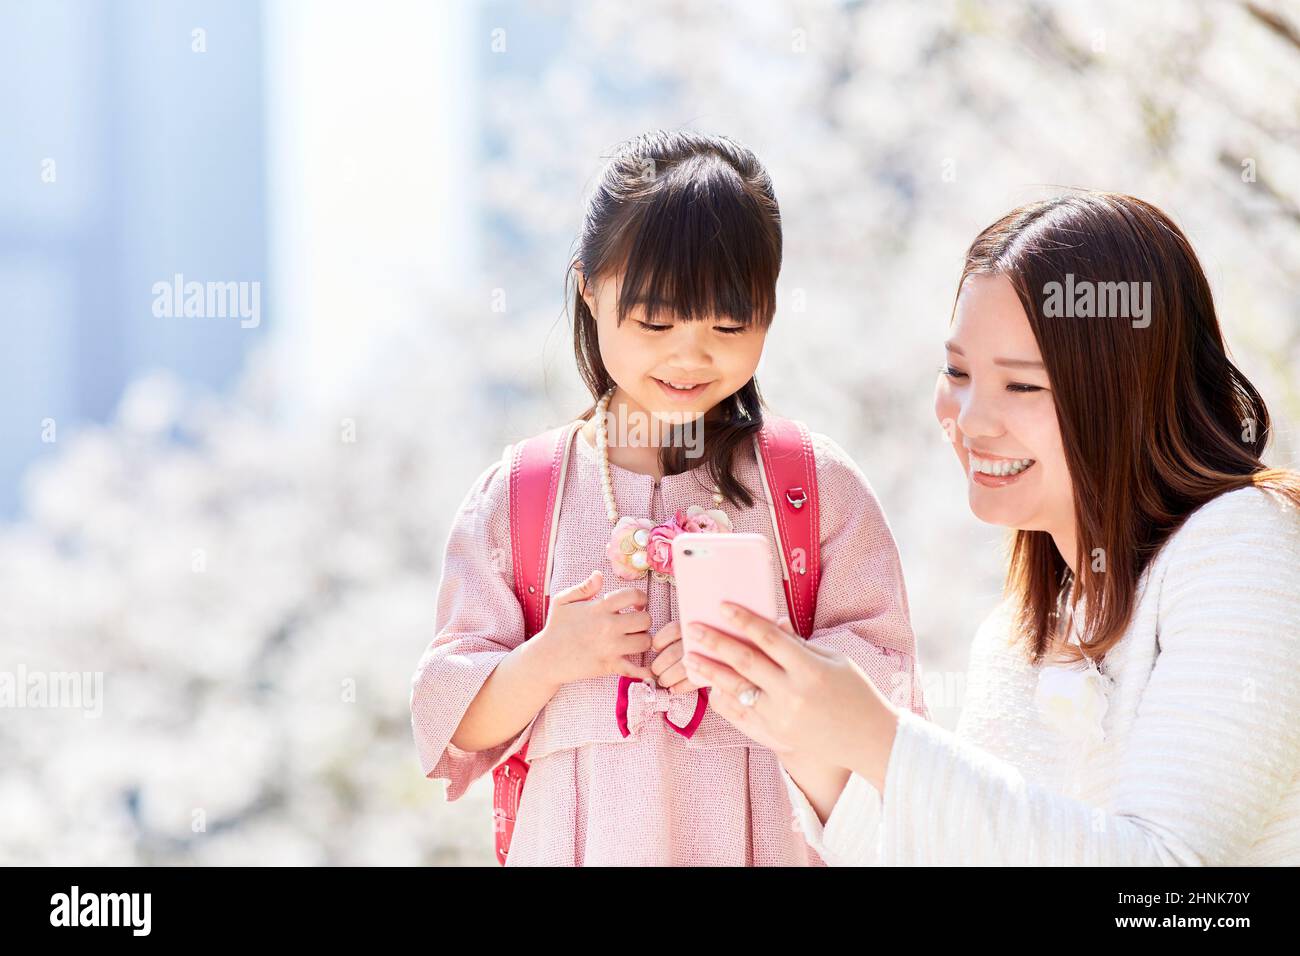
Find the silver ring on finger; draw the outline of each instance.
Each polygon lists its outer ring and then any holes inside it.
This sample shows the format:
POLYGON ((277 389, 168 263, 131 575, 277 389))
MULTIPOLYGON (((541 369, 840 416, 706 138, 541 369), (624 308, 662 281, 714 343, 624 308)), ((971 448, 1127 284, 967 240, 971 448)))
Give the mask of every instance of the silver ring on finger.
POLYGON ((737 694, 737 699, 742 706, 749 707, 753 707, 757 701, 761 691, 760 689, 751 685, 745 688, 737 694))

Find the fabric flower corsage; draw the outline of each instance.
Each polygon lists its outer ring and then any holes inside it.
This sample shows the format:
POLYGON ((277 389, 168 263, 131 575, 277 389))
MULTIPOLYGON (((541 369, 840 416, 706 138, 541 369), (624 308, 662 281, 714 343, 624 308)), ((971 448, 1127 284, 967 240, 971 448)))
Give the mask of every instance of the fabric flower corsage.
POLYGON ((1108 695, 1113 682, 1111 678, 1101 673, 1095 662, 1089 659, 1086 666, 1074 665, 1048 665, 1041 668, 1036 689, 1036 705, 1044 722, 1069 739, 1088 744, 1099 744, 1105 739, 1102 723, 1109 704, 1108 695))
POLYGON ((657 525, 644 518, 623 517, 616 523, 607 546, 607 555, 617 576, 626 580, 636 580, 650 573, 656 580, 672 582, 672 539, 682 532, 728 533, 732 531, 731 521, 723 511, 693 506, 684 511, 678 511, 670 521, 657 525))

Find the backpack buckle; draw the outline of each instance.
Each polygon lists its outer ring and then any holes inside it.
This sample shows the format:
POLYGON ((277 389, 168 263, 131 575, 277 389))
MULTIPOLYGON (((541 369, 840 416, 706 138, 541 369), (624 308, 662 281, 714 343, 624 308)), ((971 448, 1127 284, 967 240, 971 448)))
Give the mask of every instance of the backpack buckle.
POLYGON ((801 486, 796 486, 787 490, 786 497, 789 504, 796 510, 801 509, 807 500, 807 494, 801 486))

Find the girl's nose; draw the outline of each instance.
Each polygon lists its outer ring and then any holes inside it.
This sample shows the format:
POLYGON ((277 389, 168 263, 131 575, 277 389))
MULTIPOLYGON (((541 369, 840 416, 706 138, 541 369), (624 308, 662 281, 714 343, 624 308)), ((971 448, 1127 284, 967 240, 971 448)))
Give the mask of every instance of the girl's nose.
POLYGON ((676 330, 678 334, 674 336, 673 348, 671 357, 676 366, 685 371, 712 364, 711 342, 708 335, 712 327, 707 320, 679 323, 676 330))

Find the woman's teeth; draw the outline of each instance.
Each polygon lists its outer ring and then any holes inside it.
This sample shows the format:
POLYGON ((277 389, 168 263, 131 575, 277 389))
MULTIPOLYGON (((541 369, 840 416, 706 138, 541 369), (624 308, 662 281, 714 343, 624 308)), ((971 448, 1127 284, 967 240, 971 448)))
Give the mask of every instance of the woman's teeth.
POLYGON ((1033 464, 1035 460, 1026 458, 1010 460, 1006 459, 988 460, 979 458, 973 454, 969 456, 972 471, 994 476, 1006 476, 1018 474, 1033 464))

